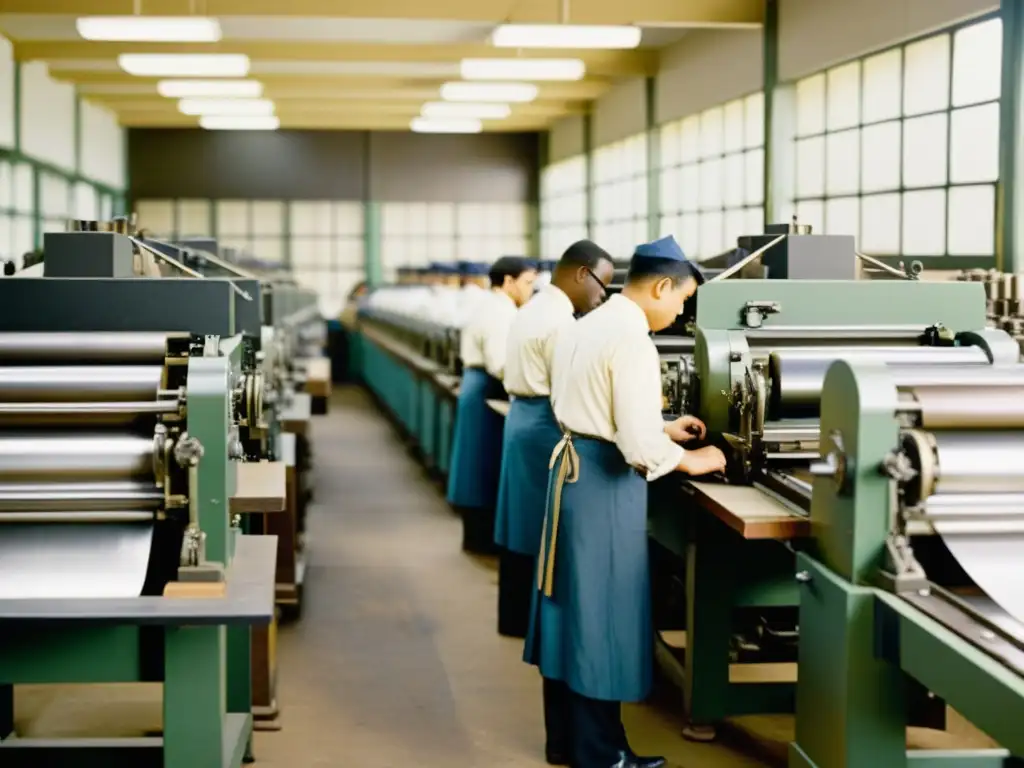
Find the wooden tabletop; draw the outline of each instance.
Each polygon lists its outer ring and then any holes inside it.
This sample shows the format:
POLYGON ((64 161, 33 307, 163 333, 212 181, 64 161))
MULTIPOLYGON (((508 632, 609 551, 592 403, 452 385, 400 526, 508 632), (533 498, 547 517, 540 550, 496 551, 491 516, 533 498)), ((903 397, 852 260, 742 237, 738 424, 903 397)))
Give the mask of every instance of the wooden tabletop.
POLYGON ((300 360, 300 364, 304 369, 306 377, 304 390, 313 396, 322 397, 329 397, 331 393, 331 385, 332 381, 330 360, 325 357, 314 357, 300 360))
POLYGON ((500 400, 487 400, 487 404, 490 408, 504 417, 508 415, 510 404, 508 401, 500 400))
POLYGON ((699 505, 709 511, 746 539, 789 539, 810 536, 810 522, 807 517, 793 510, 778 499, 755 487, 711 482, 687 481, 683 483, 683 491, 692 494, 699 505))
POLYGON ((230 511, 235 514, 250 513, 267 513, 284 511, 286 501, 286 464, 282 461, 275 462, 236 462, 236 486, 234 495, 230 499, 230 511))

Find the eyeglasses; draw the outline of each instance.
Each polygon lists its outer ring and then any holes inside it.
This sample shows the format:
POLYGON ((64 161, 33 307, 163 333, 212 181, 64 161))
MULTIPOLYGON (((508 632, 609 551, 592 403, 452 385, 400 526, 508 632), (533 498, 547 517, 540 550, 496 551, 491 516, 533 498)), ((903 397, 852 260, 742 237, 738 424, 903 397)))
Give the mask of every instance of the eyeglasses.
POLYGON ((583 267, 589 275, 598 285, 601 291, 601 298, 600 302, 602 303, 608 299, 608 291, 607 287, 595 273, 591 268, 584 266, 583 267))

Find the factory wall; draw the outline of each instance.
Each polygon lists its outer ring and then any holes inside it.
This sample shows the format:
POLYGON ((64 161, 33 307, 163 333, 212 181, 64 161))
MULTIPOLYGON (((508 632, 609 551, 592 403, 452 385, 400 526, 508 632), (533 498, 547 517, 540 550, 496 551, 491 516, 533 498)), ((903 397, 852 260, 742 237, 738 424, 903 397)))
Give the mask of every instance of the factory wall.
POLYGON ((122 211, 125 185, 124 134, 113 114, 78 97, 71 86, 52 79, 43 63, 16 64, 10 43, 0 36, 0 259, 21 259, 22 255, 40 245, 43 232, 63 229, 68 218, 100 219, 122 211))
MULTIPOLYGON (((1000 23, 992 0, 779 0, 779 86, 776 110, 792 127, 773 148, 783 184, 773 186, 784 217, 794 214, 820 232, 855 234, 861 250, 882 256, 920 258, 931 270, 995 264, 1000 66, 1000 23)), ((694 30, 662 53, 659 71, 648 86, 642 78, 620 83, 594 104, 589 120, 563 121, 550 131, 548 164, 541 174, 541 244, 546 255, 554 256, 573 240, 589 234, 623 256, 642 238, 674 233, 690 254, 705 259, 733 246, 737 235, 760 228, 764 212, 765 125, 763 90, 763 33, 759 30, 694 30), (581 135, 589 121, 590 137, 581 135)))
POLYGON ((300 281, 320 291, 324 313, 336 315, 353 285, 371 275, 389 279, 397 267, 451 259, 490 260, 504 253, 531 253, 538 183, 538 138, 536 134, 423 135, 404 132, 326 131, 225 132, 183 129, 130 129, 128 148, 132 200, 142 226, 157 235, 172 237, 213 233, 222 243, 267 261, 289 264, 300 281))

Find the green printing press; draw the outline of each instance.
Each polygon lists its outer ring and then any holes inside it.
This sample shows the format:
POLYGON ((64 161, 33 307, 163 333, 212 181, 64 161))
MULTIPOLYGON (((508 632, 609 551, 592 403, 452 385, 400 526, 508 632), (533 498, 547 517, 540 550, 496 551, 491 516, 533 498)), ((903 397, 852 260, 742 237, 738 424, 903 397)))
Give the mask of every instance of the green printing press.
POLYGON ((262 399, 263 384, 256 353, 259 339, 239 332, 236 302, 245 296, 258 299, 258 288, 221 280, 113 277, 133 251, 122 235, 79 232, 47 240, 46 277, 0 280, 0 366, 0 671, 0 764, 7 766, 71 765, 80 766, 162 765, 166 768, 225 768, 251 759, 253 627, 270 624, 273 614, 276 537, 242 534, 241 513, 281 511, 285 502, 283 465, 260 460, 272 455, 276 435, 262 399), (115 738, 109 732, 71 739, 17 734, 16 704, 20 685, 163 682, 162 734, 115 738), (75 256, 106 276, 63 276, 75 256))

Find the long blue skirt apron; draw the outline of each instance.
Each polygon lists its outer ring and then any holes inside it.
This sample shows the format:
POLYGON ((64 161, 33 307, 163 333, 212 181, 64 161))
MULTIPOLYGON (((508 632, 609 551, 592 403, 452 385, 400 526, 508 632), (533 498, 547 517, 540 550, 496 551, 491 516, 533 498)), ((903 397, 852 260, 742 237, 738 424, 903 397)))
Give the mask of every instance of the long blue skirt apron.
POLYGON ((547 504, 529 629, 523 659, 538 666, 544 678, 563 681, 576 693, 594 699, 610 701, 639 701, 646 697, 651 687, 654 643, 650 603, 647 531, 647 481, 624 461, 616 445, 599 439, 566 433, 551 457, 547 504))
POLYGON ((506 399, 502 383, 481 368, 468 368, 463 374, 456 410, 453 446, 448 478, 447 501, 456 508, 492 508, 496 501, 500 470, 503 423, 504 419, 486 404, 488 399, 506 399))
POLYGON ((535 558, 539 551, 545 507, 551 453, 562 438, 562 432, 557 423, 548 397, 516 397, 512 401, 505 423, 500 480, 496 513, 495 542, 509 551, 535 558))

